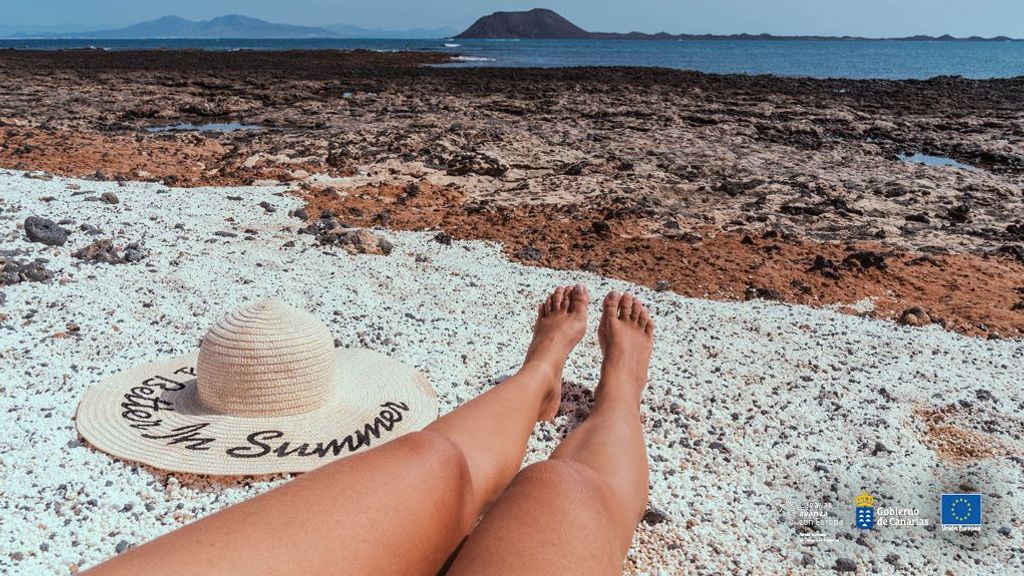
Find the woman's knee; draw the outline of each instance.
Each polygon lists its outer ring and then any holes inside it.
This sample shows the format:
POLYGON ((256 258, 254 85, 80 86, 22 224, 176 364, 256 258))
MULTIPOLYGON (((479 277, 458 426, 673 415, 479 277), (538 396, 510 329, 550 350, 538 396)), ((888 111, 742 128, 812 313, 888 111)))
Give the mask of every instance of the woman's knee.
POLYGON ((451 476, 451 479, 460 481, 469 479, 469 468, 463 451, 457 444, 444 435, 428 431, 416 431, 405 435, 393 442, 395 449, 401 451, 409 463, 417 468, 425 468, 447 476, 451 476))
POLYGON ((601 508, 607 508, 608 500, 613 497, 611 488, 596 472, 582 464, 565 460, 547 460, 530 465, 519 472, 515 481, 520 484, 538 489, 558 500, 573 505, 585 504, 591 510, 595 504, 601 508))
POLYGON ((532 486, 550 496, 553 500, 567 504, 569 509, 590 514, 600 514, 619 523, 635 525, 639 520, 646 506, 646 494, 637 515, 637 498, 632 494, 626 494, 590 467, 570 460, 553 459, 534 464, 522 470, 515 482, 532 486))
POLYGON ((401 459, 407 472, 414 475, 438 494, 450 494, 464 501, 469 501, 472 495, 472 480, 468 463, 462 449, 454 442, 444 435, 428 431, 417 431, 405 435, 391 443, 395 456, 401 459))

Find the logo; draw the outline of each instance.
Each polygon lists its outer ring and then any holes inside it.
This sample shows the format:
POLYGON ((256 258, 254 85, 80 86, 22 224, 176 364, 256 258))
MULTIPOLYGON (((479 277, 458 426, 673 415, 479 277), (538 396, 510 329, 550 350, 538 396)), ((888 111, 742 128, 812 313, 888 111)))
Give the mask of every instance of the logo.
POLYGON ((864 530, 873 530, 875 523, 875 498, 866 491, 855 497, 856 510, 855 508, 855 524, 856 528, 864 530))
POLYGON ((982 522, 982 494, 943 494, 940 501, 941 509, 941 522, 943 530, 979 530, 982 522))
POLYGON ((835 504, 828 502, 822 502, 807 501, 791 504, 784 503, 784 517, 787 522, 792 523, 802 542, 808 544, 820 542, 833 542, 837 540, 836 534, 844 523, 835 513, 835 504))

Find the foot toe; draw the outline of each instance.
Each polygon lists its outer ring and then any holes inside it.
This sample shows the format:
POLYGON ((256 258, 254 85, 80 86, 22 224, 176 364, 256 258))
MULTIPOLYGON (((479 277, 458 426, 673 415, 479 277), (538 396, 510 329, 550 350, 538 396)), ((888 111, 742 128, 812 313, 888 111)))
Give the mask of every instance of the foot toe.
POLYGON ((563 302, 565 295, 565 291, 564 287, 560 286, 555 289, 553 296, 552 311, 556 311, 562 308, 563 302))
POLYGON ((572 298, 573 286, 565 286, 561 288, 563 294, 562 299, 560 303, 560 307, 564 312, 569 310, 572 298))
POLYGON ((643 330, 650 321, 649 313, 646 308, 641 306, 641 310, 637 319, 637 323, 643 330))
POLYGON ((568 311, 571 313, 585 312, 589 302, 589 294, 585 285, 581 284, 577 284, 572 287, 569 300, 570 302, 568 311))
POLYGON ((638 322, 641 315, 644 310, 644 307, 640 300, 634 297, 633 302, 629 316, 631 320, 638 322))
POLYGON ((632 310, 635 299, 631 294, 626 293, 622 297, 620 301, 618 313, 618 318, 624 319, 629 318, 632 310))
POLYGON ((546 308, 549 313, 557 309, 559 304, 559 290, 561 289, 557 289, 551 293, 545 303, 546 308))
POLYGON ((603 308, 608 316, 615 317, 619 308, 622 297, 623 296, 621 292, 613 290, 608 293, 605 298, 603 304, 603 308))

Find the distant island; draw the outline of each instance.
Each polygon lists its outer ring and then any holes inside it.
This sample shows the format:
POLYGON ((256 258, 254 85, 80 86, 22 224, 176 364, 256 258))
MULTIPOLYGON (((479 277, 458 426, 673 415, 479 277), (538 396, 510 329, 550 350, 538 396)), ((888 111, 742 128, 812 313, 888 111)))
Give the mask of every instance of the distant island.
POLYGON ((168 16, 115 29, 69 33, 11 34, 11 38, 109 39, 166 39, 170 38, 191 39, 313 39, 317 38, 434 39, 449 37, 455 32, 451 29, 421 29, 398 31, 361 28, 353 25, 337 24, 318 27, 273 23, 259 19, 240 15, 225 15, 208 20, 194 21, 176 16, 168 16))
POLYGON ((672 34, 665 32, 650 34, 639 32, 618 33, 610 32, 590 32, 576 25, 552 10, 538 8, 528 11, 498 12, 482 17, 455 38, 464 39, 592 39, 655 40, 890 40, 913 41, 1019 41, 1005 36, 986 38, 975 36, 960 38, 949 35, 935 36, 921 35, 893 38, 873 38, 850 36, 781 36, 766 34, 736 34, 724 35, 702 34, 672 34))

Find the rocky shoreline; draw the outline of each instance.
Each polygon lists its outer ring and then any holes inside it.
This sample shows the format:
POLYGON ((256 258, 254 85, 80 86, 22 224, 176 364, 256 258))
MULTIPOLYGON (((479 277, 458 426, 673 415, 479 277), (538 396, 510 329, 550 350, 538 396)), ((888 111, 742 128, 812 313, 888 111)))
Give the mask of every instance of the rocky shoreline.
POLYGON ((764 299, 821 306, 912 325, 937 324, 958 332, 995 338, 1024 336, 1024 79, 990 80, 866 81, 708 75, 659 69, 439 69, 447 57, 431 53, 6 51, 0 54, 0 138, 0 166, 102 180, 153 180, 176 186, 284 182, 309 203, 310 225, 327 208, 346 224, 408 230, 437 229, 449 237, 502 241, 508 255, 528 264, 592 271, 687 295, 727 300, 764 299), (158 129, 182 122, 198 125, 231 122, 258 128, 225 132, 158 129), (899 158, 919 153, 949 158, 971 168, 919 165, 899 158))

